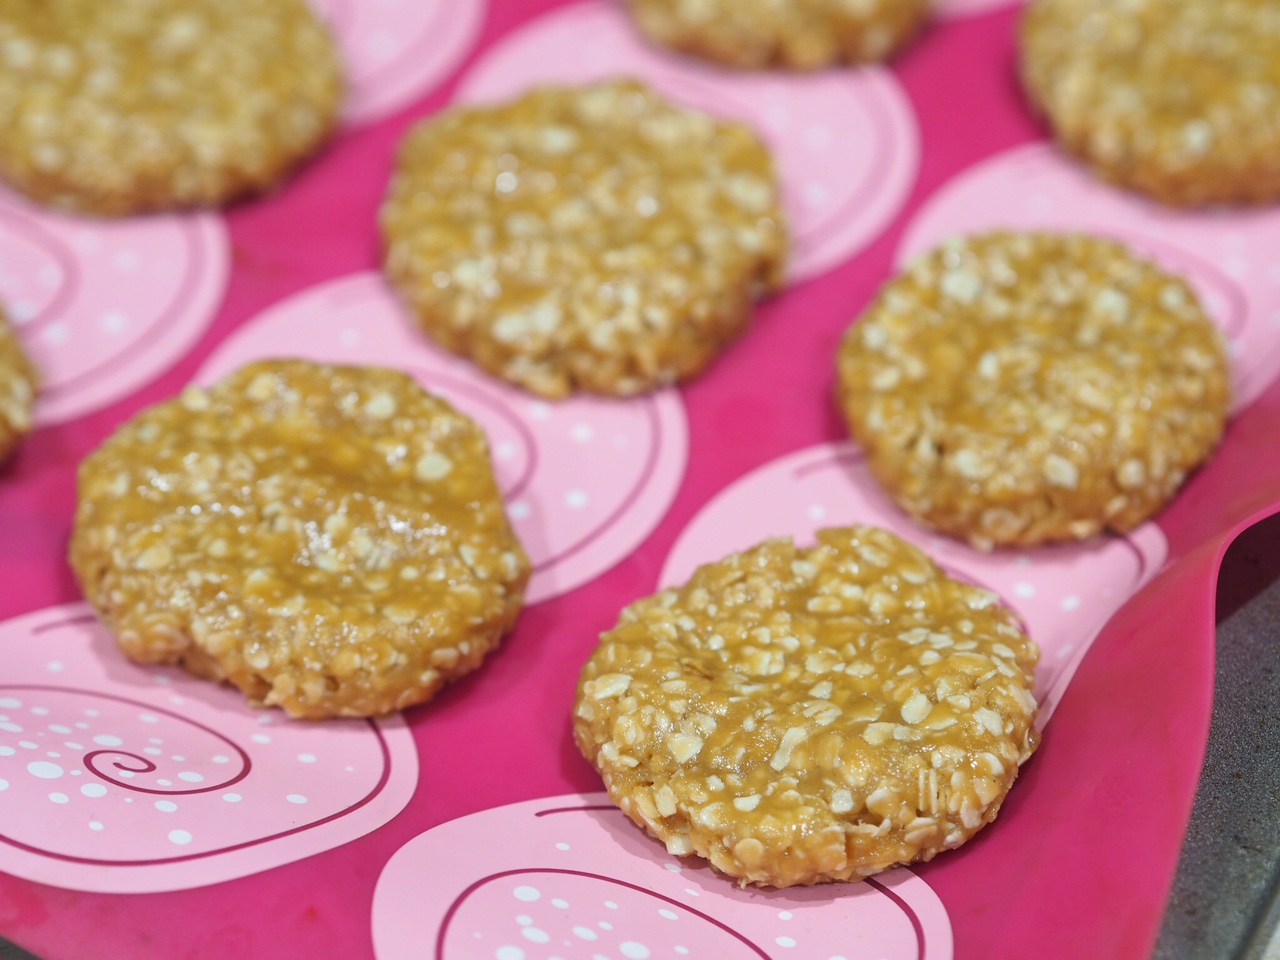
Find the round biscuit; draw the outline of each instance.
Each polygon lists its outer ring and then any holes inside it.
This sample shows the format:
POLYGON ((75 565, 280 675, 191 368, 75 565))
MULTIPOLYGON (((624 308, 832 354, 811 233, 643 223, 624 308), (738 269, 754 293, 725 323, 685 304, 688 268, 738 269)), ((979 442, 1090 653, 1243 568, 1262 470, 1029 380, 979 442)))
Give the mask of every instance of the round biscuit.
POLYGON ((326 139, 336 123, 343 87, 339 56, 329 35, 304 0, 0 0, 0 171, 0 176, 34 200, 69 210, 107 215, 220 204, 273 186, 326 139))
POLYGON ((1162 508, 1192 471, 1209 456, 1222 435, 1231 404, 1231 372, 1224 339, 1186 282, 1135 256, 1117 241, 1081 235, 994 233, 951 241, 920 257, 886 286, 844 337, 838 356, 838 399, 852 436, 865 450, 871 471, 896 502, 915 519, 982 549, 1088 538, 1105 529, 1127 533, 1162 508))
POLYGON ((623 611, 616 628, 604 634, 581 674, 574 714, 574 738, 585 757, 596 766, 614 803, 676 855, 698 855, 741 883, 783 887, 863 877, 957 847, 994 819, 1022 764, 1038 746, 1032 676, 1040 653, 992 592, 950 578, 920 550, 880 528, 854 527, 818 530, 816 546, 800 549, 790 539, 775 539, 698 569, 687 583, 636 602, 623 611))
POLYGON ((273 360, 249 365, 207 389, 194 387, 137 415, 84 460, 79 471, 79 500, 70 546, 70 563, 87 598, 133 661, 178 664, 197 676, 233 684, 257 705, 278 706, 297 718, 383 714, 428 700, 446 683, 476 668, 515 622, 530 568, 507 521, 480 427, 397 371, 273 360))
POLYGON ((4 312, 0 309, 0 462, 6 461, 18 443, 32 428, 34 403, 38 385, 38 378, 34 367, 26 355, 4 312))
POLYGON ((639 82, 615 81, 578 88, 546 87, 502 106, 458 108, 424 121, 406 137, 381 215, 387 275, 430 338, 489 372, 548 398, 560 398, 576 390, 628 396, 685 380, 702 370, 749 323, 755 298, 782 285, 786 238, 772 158, 749 128, 671 105, 639 82))
POLYGON ((1102 178, 1172 205, 1267 203, 1280 197, 1280 7, 1272 0, 1036 0, 1025 13, 1020 35, 1021 70, 1024 86, 1066 150, 1085 160, 1102 178))
POLYGON ((778 67, 811 71, 842 63, 857 64, 884 61, 896 53, 919 31, 934 6, 931 0, 696 0, 627 0, 626 4, 641 32, 657 44, 731 67, 751 69, 778 67))

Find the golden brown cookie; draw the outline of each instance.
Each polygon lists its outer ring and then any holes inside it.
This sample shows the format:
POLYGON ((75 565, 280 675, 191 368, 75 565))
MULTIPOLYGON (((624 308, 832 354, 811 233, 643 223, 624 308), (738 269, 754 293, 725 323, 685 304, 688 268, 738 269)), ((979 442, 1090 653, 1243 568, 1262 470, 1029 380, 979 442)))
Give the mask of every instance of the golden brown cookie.
POLYGON ((1036 0, 1026 12, 1021 31, 1021 73, 1030 98, 1046 116, 1061 145, 1087 162, 1101 177, 1169 204, 1264 203, 1280 197, 1280 6, 1269 0, 1036 0))
POLYGON ((398 710, 430 699, 444 684, 476 668, 516 621, 530 567, 508 524, 480 428, 401 373, 384 369, 324 366, 298 361, 274 361, 249 365, 208 389, 190 387, 178 398, 149 408, 123 426, 82 463, 70 561, 84 592, 131 660, 179 664, 195 675, 236 685, 255 704, 281 707, 296 717, 367 716, 398 710))
POLYGON ((818 69, 836 64, 879 62, 889 58, 917 33, 932 9, 934 0, 627 0, 626 4, 640 30, 652 40, 664 46, 733 67, 746 68, 780 67, 803 70, 818 69))
POLYGON ((1222 434, 1231 403, 1231 372, 1223 338, 1186 282, 1137 257, 1119 242, 1082 235, 996 233, 951 241, 919 258, 885 287, 844 338, 838 357, 839 401, 853 437, 864 448, 873 474, 903 509, 919 521, 982 548, 1088 538, 1104 530, 1129 531, 1161 509, 1191 472, 1210 455, 1222 434))
POLYGON ((19 441, 31 430, 34 401, 38 382, 35 370, 25 353, 4 313, 0 310, 0 462, 6 461, 19 441))
POLYGON ((216 205, 271 187, 318 147, 334 127, 342 93, 341 65, 332 39, 303 0, 0 0, 0 176, 39 202, 77 211, 113 215, 181 207, 216 205))
POLYGON ((741 882, 780 887, 863 877, 957 847, 994 819, 1021 765, 1037 747, 1033 675, 1039 652, 991 592, 950 579, 921 551, 882 529, 853 527, 818 531, 816 547, 802 549, 780 538, 699 568, 688 583, 629 605, 592 655, 581 674, 574 716, 574 737, 583 753, 600 771, 613 802, 678 856, 696 854, 741 882))
POLYGON ((750 129, 669 104, 648 88, 633 82, 610 82, 578 88, 541 88, 502 106, 457 108, 419 124, 405 139, 382 213, 386 272, 429 337, 491 373, 547 397, 560 398, 574 390, 630 396, 694 376, 749 323, 755 298, 782 285, 786 238, 771 156, 750 129))

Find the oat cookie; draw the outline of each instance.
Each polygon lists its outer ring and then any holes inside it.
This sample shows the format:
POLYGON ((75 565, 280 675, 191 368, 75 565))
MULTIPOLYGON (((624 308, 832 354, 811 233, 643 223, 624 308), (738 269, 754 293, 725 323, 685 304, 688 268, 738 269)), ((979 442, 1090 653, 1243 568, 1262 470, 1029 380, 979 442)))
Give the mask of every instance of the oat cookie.
POLYGON ((804 70, 818 69, 835 64, 876 62, 888 59, 915 35, 933 8, 933 0, 627 0, 627 5, 639 29, 652 40, 664 46, 733 67, 746 68, 781 67, 804 70))
POLYGON ((79 502, 70 548, 71 563, 83 590, 131 660, 179 664, 195 675, 236 685, 254 704, 277 706, 301 718, 376 715, 428 700, 449 681, 476 668, 512 625, 521 605, 530 568, 504 514, 482 431, 470 420, 396 371, 277 361, 249 365, 208 389, 189 387, 179 398, 151 407, 126 424, 83 462, 79 475, 79 502))
POLYGON ((816 547, 802 549, 780 538, 699 568, 687 584, 636 602, 624 610, 581 672, 574 718, 574 736, 584 755, 600 770, 613 802, 677 855, 697 854, 745 885, 787 886, 864 878, 897 864, 926 860, 963 843, 994 818, 1021 765, 1035 749, 1033 671, 1040 654, 993 593, 949 578, 921 551, 882 529, 851 527, 818 531, 816 547))
POLYGON ((31 429, 34 400, 38 383, 35 369, 27 357, 4 313, 0 310, 0 462, 6 460, 18 443, 31 429))
POLYGON ((1262 203, 1280 198, 1280 5, 1268 0, 1037 0, 1026 12, 1021 31, 1021 73, 1030 98, 1047 117, 1061 145, 1090 164, 1104 178, 1169 204, 1262 203))
POLYGON ((782 284, 786 239, 771 156, 750 129, 669 104, 638 82, 616 81, 578 88, 542 87, 505 106, 458 108, 423 122, 406 138, 382 213, 386 272, 424 329, 436 342, 496 375, 547 397, 560 398, 575 390, 629 396, 696 375, 748 324, 756 298, 782 284))
POLYGON ((0 173, 3 178, 34 199, 66 209, 105 215, 218 204, 271 187, 320 145, 334 127, 342 92, 341 68, 334 43, 303 0, 0 0, 0 173))
POLYGON ((839 401, 853 437, 865 449, 872 472, 902 508, 921 522, 983 548, 1088 538, 1106 529, 1128 532, 1159 510, 1219 442, 1230 407, 1230 369, 1223 337, 1186 282, 1137 257, 1116 241, 1080 235, 994 233, 950 242, 921 257, 885 287, 845 337, 838 354, 839 401))

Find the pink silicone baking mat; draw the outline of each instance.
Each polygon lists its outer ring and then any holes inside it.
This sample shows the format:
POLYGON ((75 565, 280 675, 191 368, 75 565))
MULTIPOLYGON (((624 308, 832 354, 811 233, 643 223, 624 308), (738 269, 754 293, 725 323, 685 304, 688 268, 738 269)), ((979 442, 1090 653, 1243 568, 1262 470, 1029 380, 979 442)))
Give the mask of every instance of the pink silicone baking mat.
POLYGON ((1097 184, 1048 144, 1017 90, 1014 44, 1018 7, 1007 0, 948 0, 921 40, 891 66, 804 76, 726 73, 657 52, 636 38, 615 0, 316 0, 341 41, 353 88, 338 138, 278 193, 223 211, 106 223, 52 214, 0 190, 0 293, 46 379, 35 431, 0 476, 0 934, 51 960, 196 957, 511 960, 677 958, 839 960, 1146 957, 1159 925, 1201 768, 1212 701, 1214 602, 1219 559, 1238 531, 1280 506, 1280 211, 1173 213, 1097 184), (949 568, 999 591, 1045 650, 1038 681, 1045 737, 992 827, 960 851, 862 883, 785 891, 741 890, 700 863, 671 857, 606 802, 599 779, 571 743, 569 713, 579 667, 622 606, 726 552, 766 537, 854 521, 880 523, 922 544, 949 568), (171 669, 130 666, 82 603, 65 563, 77 461, 137 409, 255 358, 283 354, 400 366, 474 416, 488 431, 508 511, 535 564, 528 608, 500 652, 429 705, 376 721, 299 724, 171 669), (539 81, 576 81, 613 74, 638 74, 678 100, 753 123, 776 149, 795 237, 791 289, 762 306, 750 331, 692 385, 633 400, 544 402, 486 377, 417 337, 380 279, 375 218, 397 141, 411 123, 452 103, 503 99, 539 81), (1161 516, 1130 534, 1072 547, 982 555, 913 527, 874 487, 832 404, 833 354, 841 333, 899 262, 949 234, 999 226, 1086 229, 1118 236, 1190 278, 1232 342, 1238 405, 1222 448, 1161 516))

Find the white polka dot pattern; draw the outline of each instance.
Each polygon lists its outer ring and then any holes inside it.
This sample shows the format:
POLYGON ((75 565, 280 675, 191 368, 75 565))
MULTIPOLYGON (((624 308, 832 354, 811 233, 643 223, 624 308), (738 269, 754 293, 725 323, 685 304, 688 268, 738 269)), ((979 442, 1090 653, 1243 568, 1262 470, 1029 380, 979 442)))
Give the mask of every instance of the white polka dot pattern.
POLYGON ((253 711, 232 689, 214 686, 167 668, 143 668, 127 664, 111 650, 112 642, 85 606, 74 603, 0 624, 0 658, 6 665, 0 688, 0 775, 5 804, 0 851, 0 871, 73 889, 119 892, 155 892, 216 883, 310 855, 356 838, 397 813, 417 786, 417 761, 412 739, 398 717, 379 721, 291 722, 280 712, 253 711))
POLYGON ((743 891, 702 864, 671 858, 600 794, 555 797, 487 810, 436 827, 412 839, 391 858, 378 880, 373 907, 373 938, 378 960, 411 960, 425 939, 438 944, 442 960, 593 960, 601 957, 643 960, 697 956, 728 960, 789 957, 839 960, 849 948, 849 930, 858 930, 859 956, 896 960, 951 957, 951 931, 943 906, 926 884, 906 870, 893 871, 853 888, 855 895, 832 897, 832 887, 798 887, 776 892, 743 891), (432 866, 445 862, 452 864, 446 877, 432 866))

